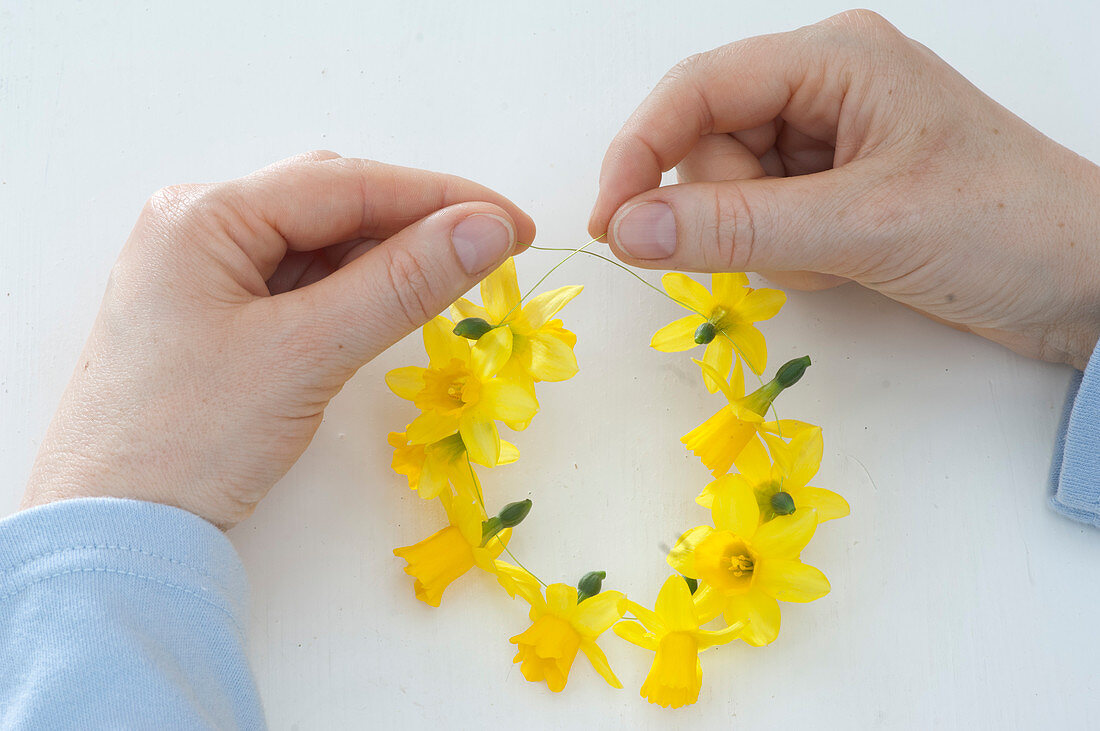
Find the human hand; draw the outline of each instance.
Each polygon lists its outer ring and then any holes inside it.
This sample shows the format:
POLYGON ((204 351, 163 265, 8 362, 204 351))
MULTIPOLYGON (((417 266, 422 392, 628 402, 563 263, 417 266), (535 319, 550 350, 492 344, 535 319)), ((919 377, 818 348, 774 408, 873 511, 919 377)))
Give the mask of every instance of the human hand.
POLYGON ((169 187, 150 198, 112 272, 98 318, 72 380, 42 444, 23 500, 23 508, 72 497, 108 496, 140 499, 182 507, 224 528, 240 522, 303 452, 319 425, 327 403, 359 367, 449 305, 511 254, 517 240, 532 241, 533 221, 504 197, 467 180, 320 152, 294 157, 232 182, 169 187))
POLYGON ((870 11, 852 11, 792 32, 753 38, 689 58, 672 70, 634 113, 611 144, 604 161, 598 197, 589 226, 593 237, 605 232, 616 255, 635 266, 703 271, 759 271, 783 285, 814 290, 853 280, 948 324, 973 332, 1029 356, 1085 367, 1100 331, 1100 168, 1048 139, 983 94, 939 58, 870 11), (659 188, 662 172, 676 166, 681 184, 659 188))

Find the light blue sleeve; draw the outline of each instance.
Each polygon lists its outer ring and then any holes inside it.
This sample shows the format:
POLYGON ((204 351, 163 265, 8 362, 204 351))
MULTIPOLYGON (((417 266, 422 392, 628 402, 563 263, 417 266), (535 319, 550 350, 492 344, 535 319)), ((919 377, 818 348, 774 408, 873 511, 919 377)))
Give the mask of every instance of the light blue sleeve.
POLYGON ((0 522, 0 727, 5 729, 194 728, 264 728, 263 712, 245 654, 247 585, 243 567, 229 540, 212 524, 184 510, 148 502, 99 498, 62 501, 17 513, 0 522))
POLYGON ((1100 344, 1098 344, 1084 373, 1075 374, 1067 399, 1063 426, 1057 441, 1053 460, 1051 480, 1053 489, 1051 504, 1059 512, 1076 520, 1100 527, 1100 344))

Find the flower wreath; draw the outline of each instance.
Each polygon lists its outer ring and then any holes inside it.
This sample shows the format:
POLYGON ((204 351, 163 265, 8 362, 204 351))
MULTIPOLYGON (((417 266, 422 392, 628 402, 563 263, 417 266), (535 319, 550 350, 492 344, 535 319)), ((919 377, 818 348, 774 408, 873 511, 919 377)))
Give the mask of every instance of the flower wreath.
MULTIPOLYGON (((785 363, 771 380, 745 395, 744 367, 760 377, 767 363, 766 342, 754 323, 775 317, 787 298, 778 289, 752 289, 744 273, 713 274, 710 291, 686 274, 671 272, 661 277, 665 295, 692 313, 657 330, 650 345, 666 353, 706 346, 699 364, 704 385, 712 394, 720 391, 728 403, 680 440, 716 477, 695 500, 710 511, 713 526, 701 525, 682 534, 667 556, 675 572, 664 583, 651 610, 619 592, 602 588, 605 572, 589 572, 575 585, 542 583, 507 548, 512 532, 530 511, 531 501, 512 502, 490 517, 474 464, 490 468, 518 460, 518 448, 500 438, 497 421, 518 432, 526 429, 538 410, 535 383, 567 380, 579 372, 573 349, 577 338, 554 316, 582 291, 580 286, 567 286, 531 296, 546 277, 521 298, 512 258, 480 283, 482 307, 462 298, 452 305, 453 320, 439 315, 422 329, 429 367, 404 367, 388 372, 386 382, 395 394, 412 402, 420 412, 403 433, 390 433, 394 468, 423 499, 440 499, 450 524, 418 543, 393 550, 406 564, 418 599, 437 607, 447 586, 475 566, 493 575, 511 598, 520 597, 530 605, 531 627, 511 638, 525 679, 562 691, 579 649, 611 687, 622 688, 596 640, 606 631, 656 654, 640 692, 649 702, 672 708, 696 702, 701 684, 700 651, 738 639, 756 647, 775 641, 780 627, 780 602, 812 602, 831 589, 824 573, 798 559, 820 522, 849 514, 848 503, 836 493, 807 485, 819 468, 823 450, 821 428, 804 422, 777 418, 772 401, 801 378, 811 359, 804 357, 785 363), (515 564, 498 559, 506 551, 515 564)), ((604 257, 581 248, 570 251, 604 257)))

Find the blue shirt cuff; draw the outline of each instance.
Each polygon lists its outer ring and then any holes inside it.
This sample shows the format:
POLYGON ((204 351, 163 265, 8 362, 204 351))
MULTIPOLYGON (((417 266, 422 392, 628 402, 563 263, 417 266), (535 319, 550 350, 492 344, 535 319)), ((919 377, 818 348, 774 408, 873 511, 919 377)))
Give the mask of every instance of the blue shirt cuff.
POLYGON ((1051 475, 1052 491, 1051 504, 1056 511, 1077 521, 1100 527, 1100 343, 1083 373, 1075 373, 1066 400, 1062 427, 1056 442, 1051 475))

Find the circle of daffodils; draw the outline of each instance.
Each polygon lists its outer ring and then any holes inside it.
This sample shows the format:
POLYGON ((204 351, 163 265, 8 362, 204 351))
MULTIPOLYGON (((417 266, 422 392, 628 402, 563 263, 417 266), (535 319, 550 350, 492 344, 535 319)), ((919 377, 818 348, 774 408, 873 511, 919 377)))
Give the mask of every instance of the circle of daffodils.
POLYGON ((573 350, 577 338, 554 316, 583 289, 572 285, 521 299, 511 258, 481 283, 482 307, 462 298, 451 307, 453 320, 440 315, 422 328, 429 367, 402 367, 387 373, 386 382, 396 395, 413 402, 420 413, 402 433, 390 433, 394 468, 423 499, 439 499, 449 524, 419 543, 393 550, 407 565, 417 598, 434 607, 452 582, 475 567, 495 576, 503 590, 529 604, 531 626, 511 638, 523 676, 558 693, 565 685, 578 650, 613 688, 622 687, 596 640, 607 631, 656 654, 640 694, 652 703, 673 708, 696 702, 701 685, 700 651, 738 639, 757 647, 775 641, 780 628, 780 602, 809 602, 826 595, 831 587, 823 573, 798 558, 820 522, 848 515, 848 504, 837 494, 808 484, 819 468, 823 450, 821 429, 806 422, 765 418, 778 394, 799 380, 810 362, 806 356, 779 367, 773 379, 745 395, 744 368, 759 376, 766 369, 767 343, 754 323, 775 317, 786 298, 780 290, 751 288, 744 274, 713 274, 711 291, 683 273, 666 273, 662 280, 666 295, 692 313, 659 329, 650 344, 663 352, 689 351, 705 344, 700 366, 703 385, 727 401, 715 414, 680 439, 714 474, 696 501, 710 512, 712 523, 683 532, 666 559, 676 573, 667 577, 651 610, 617 591, 603 589, 604 572, 589 572, 576 584, 543 584, 521 565, 500 561, 513 531, 532 507, 529 500, 509 504, 490 516, 474 464, 489 468, 517 461, 520 451, 500 436, 498 421, 515 431, 525 430, 538 410, 535 383, 567 380, 579 371, 573 350))

